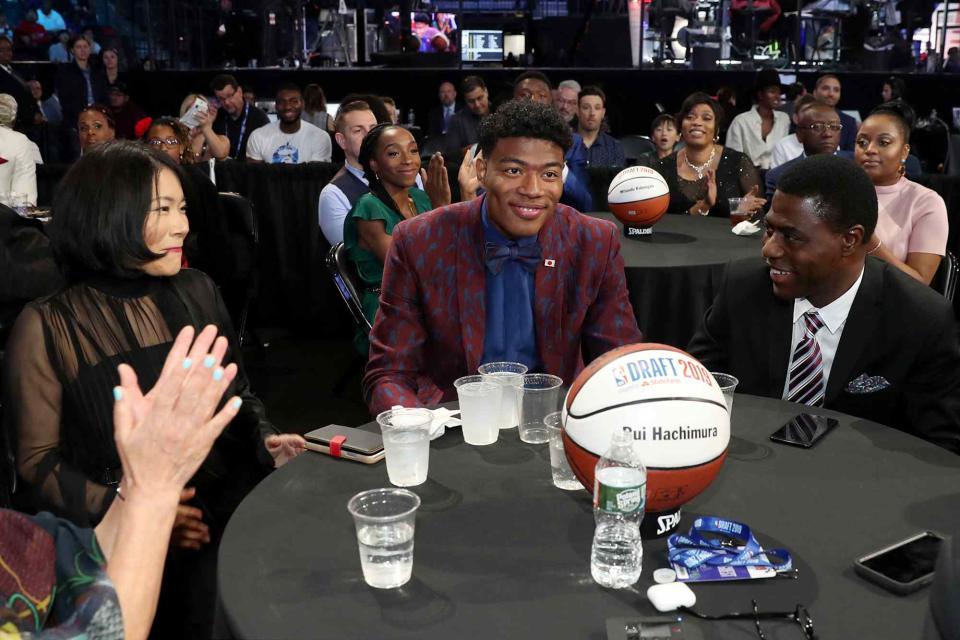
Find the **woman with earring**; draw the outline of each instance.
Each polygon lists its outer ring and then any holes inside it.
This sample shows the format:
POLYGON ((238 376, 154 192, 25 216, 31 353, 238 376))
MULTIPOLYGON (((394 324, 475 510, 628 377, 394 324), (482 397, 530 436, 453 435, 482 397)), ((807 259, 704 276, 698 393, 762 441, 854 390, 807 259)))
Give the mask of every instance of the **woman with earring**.
MULTIPOLYGON (((431 195, 415 186, 421 167, 421 160, 417 143, 410 132, 396 125, 383 123, 372 128, 362 140, 358 158, 371 192, 360 197, 344 221, 344 245, 357 270, 359 278, 364 285, 361 301, 365 317, 373 324, 379 304, 379 289, 383 274, 383 267, 394 226, 404 220, 450 202, 450 191, 445 167, 439 153, 431 158, 429 176, 425 176, 423 181, 431 195)), ((358 333, 355 343, 361 352, 367 353, 367 335, 358 333)))
POLYGON ((901 100, 882 104, 873 110, 858 131, 855 144, 855 160, 868 174, 876 188, 879 208, 877 226, 868 246, 868 253, 891 264, 925 284, 930 284, 945 253, 949 227, 947 209, 942 197, 932 190, 905 178, 905 164, 910 151, 909 141, 914 119, 913 110, 901 100))
POLYGON ((730 214, 728 198, 746 197, 739 211, 753 214, 761 211, 766 201, 760 196, 760 177, 752 162, 746 155, 718 144, 719 134, 718 127, 722 117, 722 110, 714 99, 703 93, 694 93, 686 98, 676 118, 684 148, 660 160, 658 169, 670 188, 669 213, 729 218, 730 214))

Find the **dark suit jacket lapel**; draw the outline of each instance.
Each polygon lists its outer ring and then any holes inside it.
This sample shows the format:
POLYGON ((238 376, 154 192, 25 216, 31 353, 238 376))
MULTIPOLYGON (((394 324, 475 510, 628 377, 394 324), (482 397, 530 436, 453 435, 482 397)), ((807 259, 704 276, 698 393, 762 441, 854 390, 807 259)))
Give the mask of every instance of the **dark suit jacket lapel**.
POLYGON ((561 328, 564 303, 563 275, 566 269, 570 269, 570 255, 564 251, 563 230, 564 226, 559 218, 559 211, 555 211, 552 217, 541 230, 539 237, 542 258, 535 274, 535 286, 534 319, 538 350, 544 371, 558 372, 563 370, 561 328), (545 266, 546 260, 553 260, 552 267, 545 266))
MULTIPOLYGON (((768 310, 766 327, 758 327, 756 331, 763 332, 766 328, 768 344, 768 367, 767 378, 769 386, 767 396, 781 398, 786 380, 786 371, 791 355, 791 349, 793 318, 793 301, 780 300, 773 295, 769 279, 765 278, 766 295, 770 296, 772 303, 768 310)), ((747 326, 738 330, 752 330, 747 326)))
POLYGON ((832 364, 825 397, 825 403, 829 403, 837 397, 851 378, 864 372, 854 370, 866 344, 873 339, 881 314, 876 307, 880 304, 882 285, 882 266, 874 259, 868 257, 860 287, 855 297, 843 329, 840 342, 832 364))
POLYGON ((483 252, 484 242, 481 215, 481 204, 484 198, 476 198, 471 202, 458 227, 457 278, 457 294, 462 341, 468 372, 475 373, 482 357, 485 331, 485 267, 483 252))

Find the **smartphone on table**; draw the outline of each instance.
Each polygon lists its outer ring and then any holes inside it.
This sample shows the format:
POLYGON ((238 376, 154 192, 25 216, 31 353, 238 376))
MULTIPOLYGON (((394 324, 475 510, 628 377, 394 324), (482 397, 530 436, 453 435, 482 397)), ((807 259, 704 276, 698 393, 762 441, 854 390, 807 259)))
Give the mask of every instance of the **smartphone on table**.
POLYGON ((898 595, 909 594, 931 583, 933 579, 935 564, 944 539, 940 534, 930 531, 924 531, 868 554, 856 560, 854 566, 856 573, 868 580, 898 595))

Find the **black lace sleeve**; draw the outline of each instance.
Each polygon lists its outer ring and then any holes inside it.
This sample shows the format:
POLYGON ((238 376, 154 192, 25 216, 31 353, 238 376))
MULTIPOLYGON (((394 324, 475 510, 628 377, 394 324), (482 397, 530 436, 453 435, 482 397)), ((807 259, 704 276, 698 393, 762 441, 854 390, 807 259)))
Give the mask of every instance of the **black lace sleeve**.
POLYGON ((3 384, 4 410, 4 430, 13 440, 17 468, 29 500, 37 509, 49 510, 81 526, 91 526, 99 522, 115 495, 107 486, 92 481, 63 458, 61 444, 62 385, 49 359, 41 316, 33 305, 28 305, 20 315, 12 332, 4 360, 3 384))

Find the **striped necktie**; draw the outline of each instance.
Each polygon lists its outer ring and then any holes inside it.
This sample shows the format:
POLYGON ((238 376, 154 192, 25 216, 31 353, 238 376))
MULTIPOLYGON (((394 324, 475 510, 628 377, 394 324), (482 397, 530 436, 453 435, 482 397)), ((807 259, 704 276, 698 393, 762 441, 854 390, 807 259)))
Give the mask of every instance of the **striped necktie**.
POLYGON ((786 400, 813 406, 822 406, 825 393, 825 381, 823 375, 823 363, 821 351, 816 339, 816 333, 824 326, 824 322, 817 311, 809 311, 803 315, 805 323, 805 331, 793 354, 791 367, 789 373, 789 381, 786 400))

